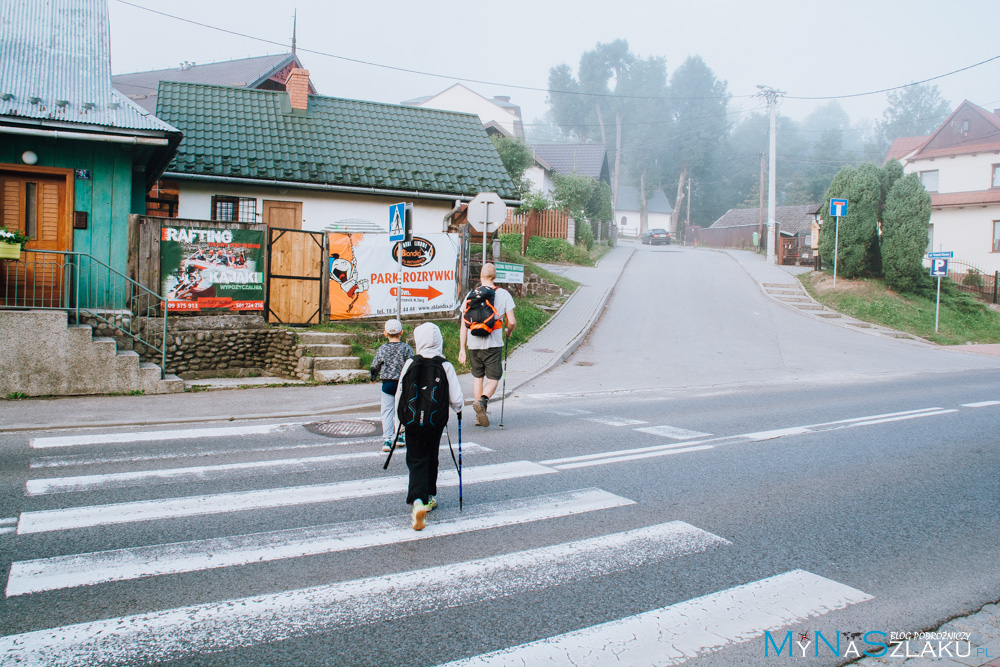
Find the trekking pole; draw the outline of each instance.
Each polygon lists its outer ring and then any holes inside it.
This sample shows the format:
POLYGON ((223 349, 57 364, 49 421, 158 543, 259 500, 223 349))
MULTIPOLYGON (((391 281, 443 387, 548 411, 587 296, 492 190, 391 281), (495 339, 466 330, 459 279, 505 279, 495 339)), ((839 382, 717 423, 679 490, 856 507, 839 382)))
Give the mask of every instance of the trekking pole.
POLYGON ((458 463, 459 493, 460 512, 462 512, 463 495, 462 492, 462 439, 461 435, 462 427, 461 413, 458 416, 458 446, 459 450, 458 463))
POLYGON ((504 339, 504 355, 503 378, 503 383, 501 397, 501 414, 499 428, 501 431, 503 428, 503 421, 505 398, 505 390, 507 374, 507 351, 508 347, 507 340, 507 336, 504 339))
POLYGON ((397 429, 397 432, 395 436, 391 447, 386 460, 383 466, 383 470, 387 469, 390 462, 398 441, 400 433, 402 429, 402 423, 400 423, 397 429))

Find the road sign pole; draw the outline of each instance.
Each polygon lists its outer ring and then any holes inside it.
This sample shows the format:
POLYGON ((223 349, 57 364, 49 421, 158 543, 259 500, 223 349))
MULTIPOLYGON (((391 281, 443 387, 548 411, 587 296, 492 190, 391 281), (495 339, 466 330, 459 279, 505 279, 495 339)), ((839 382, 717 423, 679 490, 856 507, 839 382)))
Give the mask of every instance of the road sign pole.
POLYGON ((836 288, 837 272, 838 257, 839 249, 839 224, 840 216, 836 216, 835 235, 835 246, 834 269, 834 274, 833 285, 834 289, 836 288))
POLYGON ((398 261, 397 276, 397 319, 402 322, 401 304, 402 286, 402 273, 403 265, 402 261, 403 249, 403 242, 399 242, 397 245, 397 257, 398 261))
POLYGON ((937 294, 935 316, 935 333, 939 332, 938 331, 939 318, 940 298, 941 276, 937 276, 937 294))
POLYGON ((487 256, 486 252, 487 246, 487 233, 488 235, 490 221, 489 208, 492 202, 486 200, 485 204, 486 208, 485 217, 485 221, 482 240, 483 248, 483 267, 485 267, 487 256))

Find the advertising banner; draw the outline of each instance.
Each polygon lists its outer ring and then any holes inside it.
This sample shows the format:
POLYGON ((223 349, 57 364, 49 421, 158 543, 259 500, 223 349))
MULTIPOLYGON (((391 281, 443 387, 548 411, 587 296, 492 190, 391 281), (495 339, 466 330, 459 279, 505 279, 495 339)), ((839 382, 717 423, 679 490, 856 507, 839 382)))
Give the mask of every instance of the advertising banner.
POLYGON ((459 302, 460 253, 458 235, 442 233, 415 236, 410 242, 390 243, 388 234, 353 234, 331 233, 329 237, 330 318, 334 320, 394 316, 397 311, 398 252, 402 251, 402 315, 454 310, 459 302))
POLYGON ((262 311, 264 302, 263 256, 265 239, 263 231, 162 226, 160 244, 160 272, 162 293, 170 311, 196 312, 217 311, 262 311))

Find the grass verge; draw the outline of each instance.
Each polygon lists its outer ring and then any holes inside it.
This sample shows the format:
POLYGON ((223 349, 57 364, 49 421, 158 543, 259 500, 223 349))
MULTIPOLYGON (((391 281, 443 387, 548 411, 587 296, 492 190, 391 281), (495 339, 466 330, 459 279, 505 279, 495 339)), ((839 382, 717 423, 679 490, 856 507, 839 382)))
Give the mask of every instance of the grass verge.
POLYGON ((936 304, 935 287, 929 280, 916 293, 903 295, 892 292, 881 279, 846 280, 838 276, 837 288, 833 289, 832 274, 812 272, 800 275, 799 279, 810 294, 819 302, 832 309, 855 318, 915 335, 938 344, 953 345, 972 343, 1000 343, 1000 315, 959 290, 947 280, 942 282, 938 333, 934 331, 935 310, 936 304))

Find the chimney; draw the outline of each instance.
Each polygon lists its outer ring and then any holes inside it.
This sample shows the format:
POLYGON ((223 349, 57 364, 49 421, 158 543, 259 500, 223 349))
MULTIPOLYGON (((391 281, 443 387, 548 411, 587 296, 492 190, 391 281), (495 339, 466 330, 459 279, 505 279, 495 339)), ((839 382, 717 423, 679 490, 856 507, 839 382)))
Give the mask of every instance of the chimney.
POLYGON ((286 81, 285 88, 289 95, 291 105, 293 110, 307 110, 308 106, 309 84, 309 71, 304 69, 294 68, 290 73, 286 81))

